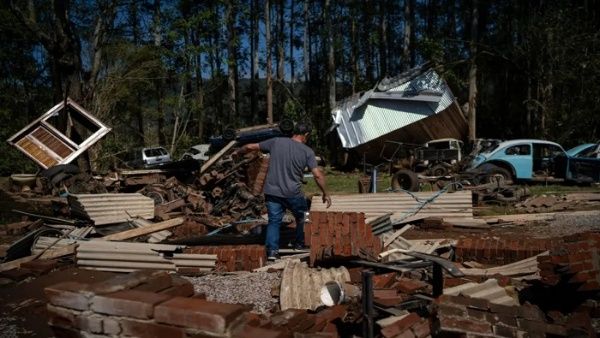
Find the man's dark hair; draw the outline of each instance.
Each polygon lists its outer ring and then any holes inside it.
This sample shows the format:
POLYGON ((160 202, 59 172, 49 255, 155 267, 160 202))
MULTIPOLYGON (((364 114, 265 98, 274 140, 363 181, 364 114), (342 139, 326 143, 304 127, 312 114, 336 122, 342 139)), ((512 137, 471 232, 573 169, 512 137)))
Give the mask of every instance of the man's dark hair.
POLYGON ((299 122, 295 124, 294 130, 294 134, 298 135, 302 135, 308 133, 309 133, 312 131, 312 127, 310 123, 304 122, 299 122))

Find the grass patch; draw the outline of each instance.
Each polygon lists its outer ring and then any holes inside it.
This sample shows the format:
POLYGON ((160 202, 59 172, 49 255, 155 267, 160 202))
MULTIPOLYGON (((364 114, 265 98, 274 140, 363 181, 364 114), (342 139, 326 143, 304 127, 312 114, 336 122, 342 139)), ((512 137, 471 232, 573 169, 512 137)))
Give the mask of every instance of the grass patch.
MULTIPOLYGON (((328 170, 325 169, 327 189, 329 194, 355 194, 359 193, 359 179, 363 176, 367 181, 369 177, 356 172, 350 173, 345 173, 328 170)), ((391 179, 389 175, 385 174, 378 176, 377 183, 377 192, 384 192, 390 188, 391 179)), ((303 186, 304 192, 308 195, 317 194, 321 193, 313 178, 311 177, 306 177, 307 184, 303 186)))

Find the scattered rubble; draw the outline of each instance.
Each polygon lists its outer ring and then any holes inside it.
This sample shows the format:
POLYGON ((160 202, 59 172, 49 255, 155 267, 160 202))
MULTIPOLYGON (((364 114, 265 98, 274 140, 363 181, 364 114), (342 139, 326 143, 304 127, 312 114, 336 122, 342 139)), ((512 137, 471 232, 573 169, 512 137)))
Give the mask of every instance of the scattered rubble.
MULTIPOLYGON (((31 209, 14 211, 23 219, 0 226, 0 234, 14 241, 0 247, 5 259, 0 266, 0 284, 7 290, 69 266, 114 275, 107 280, 81 282, 70 280, 43 286, 46 298, 23 301, 22 308, 47 301, 44 314, 56 337, 183 337, 200 336, 223 337, 333 337, 526 336, 595 336, 600 324, 600 232, 599 193, 587 193, 541 196, 523 200, 530 192, 517 186, 509 189, 490 184, 461 190, 442 188, 433 192, 409 193, 403 192, 334 196, 331 208, 326 210, 318 200, 313 201, 305 228, 307 250, 281 249, 282 259, 269 263, 266 259, 262 229, 266 222, 262 188, 268 167, 268 156, 252 153, 240 158, 229 155, 237 143, 233 140, 201 166, 188 161, 155 169, 117 170, 101 176, 92 176, 70 166, 66 156, 46 169, 34 177, 14 177, 12 191, 2 193, 24 205, 36 205, 31 209), (511 203, 520 214, 477 217, 481 205, 492 202, 511 203)), ((8 314, 0 323, 7 335, 25 333, 8 314)), ((293 237, 295 224, 291 219, 281 230, 282 244, 293 237)), ((34 131, 47 125, 42 120, 19 138, 30 140, 41 135, 34 131)))

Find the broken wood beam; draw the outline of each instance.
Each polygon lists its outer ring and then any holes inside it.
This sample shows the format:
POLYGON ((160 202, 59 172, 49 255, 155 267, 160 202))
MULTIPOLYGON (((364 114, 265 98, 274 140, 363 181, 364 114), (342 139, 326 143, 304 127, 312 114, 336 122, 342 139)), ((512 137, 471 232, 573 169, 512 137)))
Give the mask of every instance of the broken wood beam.
POLYGON ((183 218, 179 217, 147 226, 140 228, 133 229, 105 236, 99 239, 104 240, 116 241, 129 239, 145 235, 164 230, 172 228, 179 225, 183 224, 184 220, 183 218))
POLYGON ((38 257, 38 254, 36 254, 20 258, 15 260, 0 264, 0 272, 9 270, 20 267, 21 264, 38 259, 51 259, 60 257, 72 254, 74 254, 76 250, 77 244, 72 244, 66 246, 46 251, 42 255, 38 257))
POLYGON ((217 161, 228 151, 234 146, 238 143, 236 142, 238 141, 232 140, 216 154, 210 158, 207 162, 203 164, 200 170, 199 174, 203 173, 209 168, 217 161))

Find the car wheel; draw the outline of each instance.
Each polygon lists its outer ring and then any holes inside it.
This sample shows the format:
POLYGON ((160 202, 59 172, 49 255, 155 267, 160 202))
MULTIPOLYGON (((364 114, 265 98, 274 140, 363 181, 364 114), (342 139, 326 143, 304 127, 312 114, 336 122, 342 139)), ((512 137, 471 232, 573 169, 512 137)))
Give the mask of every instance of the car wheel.
POLYGON ((438 164, 438 165, 433 166, 430 172, 431 172, 432 176, 438 176, 436 177, 445 176, 448 174, 448 169, 443 165, 442 164, 438 164))
POLYGON ((487 171, 486 175, 486 179, 487 183, 497 184, 502 185, 508 185, 513 183, 512 175, 509 171, 504 168, 493 165, 487 171))
POLYGON ((416 173, 410 170, 400 170, 394 174, 392 178, 392 189, 395 190, 401 190, 399 189, 410 191, 414 191, 412 192, 418 191, 419 187, 419 182, 418 177, 416 173))

